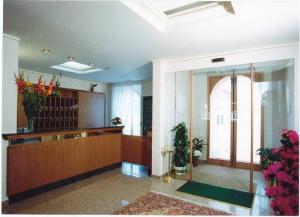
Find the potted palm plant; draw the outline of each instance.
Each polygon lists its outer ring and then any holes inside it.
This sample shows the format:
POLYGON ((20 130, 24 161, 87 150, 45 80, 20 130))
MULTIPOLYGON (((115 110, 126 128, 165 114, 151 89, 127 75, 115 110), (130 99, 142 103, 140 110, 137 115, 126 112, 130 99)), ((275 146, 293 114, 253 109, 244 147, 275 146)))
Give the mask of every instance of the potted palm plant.
POLYGON ((188 142, 187 128, 184 122, 182 122, 180 123, 172 129, 172 132, 175 132, 174 143, 174 149, 175 149, 173 158, 173 162, 174 166, 175 174, 179 175, 183 175, 185 173, 186 165, 187 164, 189 159, 188 156, 189 140, 188 142))

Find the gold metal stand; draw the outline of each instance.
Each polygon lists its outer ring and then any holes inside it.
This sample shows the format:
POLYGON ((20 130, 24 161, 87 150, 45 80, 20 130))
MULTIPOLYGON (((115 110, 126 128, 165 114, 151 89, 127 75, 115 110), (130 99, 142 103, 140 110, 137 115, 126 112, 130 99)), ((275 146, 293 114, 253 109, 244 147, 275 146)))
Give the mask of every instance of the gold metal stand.
POLYGON ((166 146, 163 151, 164 157, 167 153, 168 155, 168 172, 167 176, 164 177, 164 182, 168 183, 172 183, 173 182, 173 178, 170 175, 171 165, 170 161, 171 161, 170 155, 173 151, 172 147, 170 146, 166 146))

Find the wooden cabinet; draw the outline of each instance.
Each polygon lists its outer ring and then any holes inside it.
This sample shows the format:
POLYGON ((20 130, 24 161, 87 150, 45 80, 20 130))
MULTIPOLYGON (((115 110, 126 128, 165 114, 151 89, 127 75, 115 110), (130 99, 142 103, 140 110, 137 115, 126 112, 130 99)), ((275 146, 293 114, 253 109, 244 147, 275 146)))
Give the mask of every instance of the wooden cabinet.
POLYGON ((143 165, 147 167, 151 170, 152 146, 152 137, 140 136, 136 136, 122 135, 122 161, 138 164, 143 165))
POLYGON ((103 127, 105 124, 105 94, 99 93, 82 91, 78 91, 79 97, 79 102, 78 127, 81 128, 92 128, 103 127))
POLYGON ((121 162, 121 134, 107 134, 82 138, 59 140, 54 140, 46 142, 42 142, 33 144, 11 145, 8 148, 8 194, 9 196, 42 186, 60 180, 85 173, 106 166, 121 162))

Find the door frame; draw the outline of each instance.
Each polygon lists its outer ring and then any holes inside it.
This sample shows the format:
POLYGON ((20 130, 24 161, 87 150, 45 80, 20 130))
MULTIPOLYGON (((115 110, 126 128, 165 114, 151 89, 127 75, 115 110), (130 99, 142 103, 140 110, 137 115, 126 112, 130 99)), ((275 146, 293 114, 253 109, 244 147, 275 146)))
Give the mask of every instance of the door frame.
MULTIPOLYGON (((242 162, 236 162, 236 123, 237 122, 231 121, 231 133, 230 156, 230 160, 214 159, 210 157, 210 119, 208 119, 207 122, 207 163, 210 164, 235 168, 244 169, 250 169, 250 163, 242 162)), ((231 82, 232 96, 233 101, 236 101, 236 93, 237 95, 236 85, 233 85, 233 83, 236 83, 236 75, 242 75, 250 78, 250 73, 235 73, 234 70, 232 74, 224 75, 220 75, 208 76, 207 95, 208 107, 208 111, 210 114, 210 98, 211 92, 216 84, 222 79, 228 76, 232 77, 231 78, 231 82)), ((263 127, 264 121, 263 123, 264 118, 263 113, 263 106, 261 103, 261 136, 260 147, 263 147, 263 142, 264 134, 263 127)), ((263 72, 255 72, 254 79, 255 82, 259 82, 263 80, 263 72)), ((253 163, 253 169, 256 171, 261 171, 261 167, 259 163, 253 163)), ((236 111, 236 104, 232 103, 231 108, 231 112, 236 111)))

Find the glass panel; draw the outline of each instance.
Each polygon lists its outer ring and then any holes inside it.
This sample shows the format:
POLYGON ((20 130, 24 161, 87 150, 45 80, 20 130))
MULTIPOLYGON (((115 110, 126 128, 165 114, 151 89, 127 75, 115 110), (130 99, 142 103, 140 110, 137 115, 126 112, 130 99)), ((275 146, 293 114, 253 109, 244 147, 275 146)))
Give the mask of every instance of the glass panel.
POLYGON ((263 119, 262 130, 262 142, 264 146, 271 148, 276 146, 280 146, 280 138, 281 140, 280 131, 284 128, 295 129, 295 98, 294 94, 295 92, 294 79, 295 81, 294 72, 294 61, 290 59, 286 60, 282 60, 258 63, 254 64, 255 74, 255 82, 258 92, 257 97, 259 97, 263 108, 261 115, 263 119))
MULTIPOLYGON (((175 72, 174 77, 175 85, 174 89, 175 95, 175 102, 174 100, 175 111, 174 118, 175 120, 170 129, 168 129, 169 131, 173 128, 179 124, 183 123, 185 125, 186 131, 185 135, 188 137, 187 139, 180 135, 176 138, 179 139, 181 144, 186 144, 185 146, 180 148, 176 149, 172 159, 173 167, 173 176, 178 179, 182 179, 186 180, 189 179, 190 164, 189 163, 190 137, 189 139, 190 131, 190 109, 191 101, 190 103, 191 83, 191 71, 183 71, 181 72, 175 72), (179 157, 182 160, 178 160, 179 157)), ((174 147, 174 142, 176 133, 174 130, 172 133, 172 144, 174 147)))
MULTIPOLYGON (((236 130, 237 128, 236 145, 237 152, 236 159, 237 162, 243 162, 250 163, 250 156, 249 152, 251 147, 251 81, 250 76, 244 75, 237 75, 237 83, 236 87, 237 91, 236 103, 237 107, 236 124, 237 122, 236 130), (249 151, 244 151, 248 149, 249 151)), ((253 128, 253 162, 259 164, 260 160, 259 156, 256 154, 256 150, 261 147, 261 110, 262 110, 259 90, 256 84, 254 82, 253 89, 254 96, 253 100, 254 107, 253 105, 254 112, 253 119, 254 123, 253 128)))
POLYGON ((231 107, 232 95, 231 76, 226 76, 218 81, 213 88, 210 94, 210 148, 209 152, 210 154, 210 158, 228 160, 230 160, 231 133, 231 107))
MULTIPOLYGON (((266 148, 272 148, 281 146, 280 142, 281 138, 280 131, 284 128, 295 129, 295 95, 294 97, 295 89, 294 83, 295 79, 294 61, 290 59, 282 60, 257 63, 253 64, 254 68, 254 91, 255 101, 261 104, 261 110, 258 111, 254 109, 254 117, 258 117, 260 112, 261 119, 261 139, 261 145, 266 148)), ((256 194, 264 195, 265 189, 264 180, 262 176, 254 176, 254 183, 256 187, 256 194)), ((254 145, 258 143, 256 137, 258 137, 255 133, 259 131, 254 130, 254 145)), ((253 157, 255 162, 260 159, 256 152, 253 157)), ((258 128, 257 119, 254 119, 254 128, 258 128)), ((255 152, 258 148, 254 146, 255 152)))

